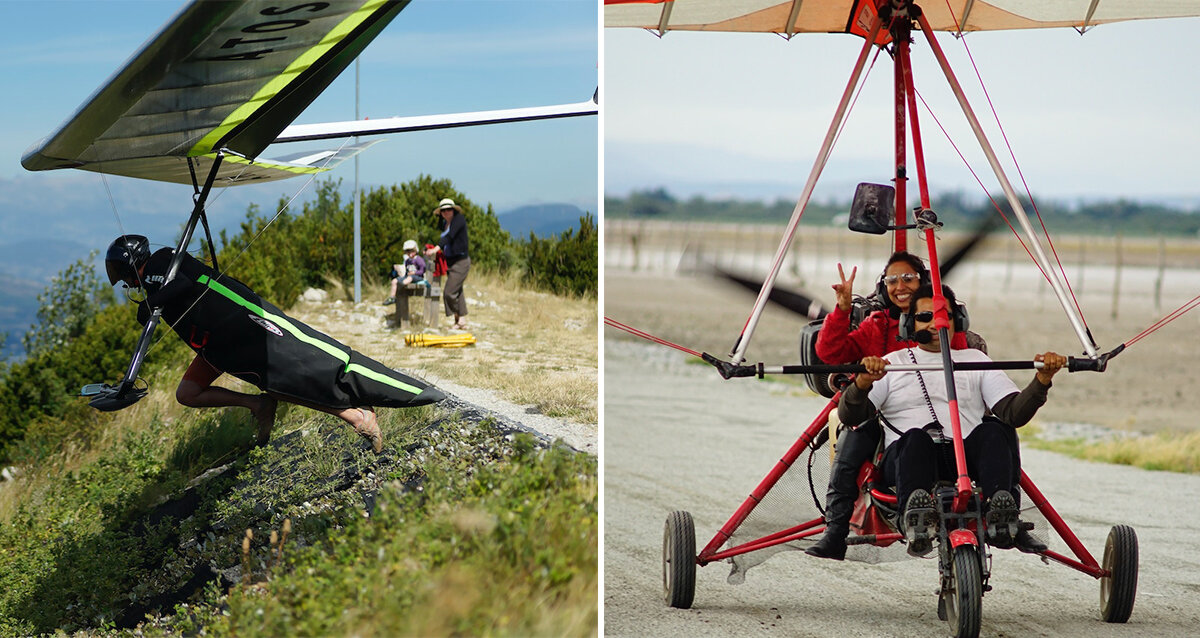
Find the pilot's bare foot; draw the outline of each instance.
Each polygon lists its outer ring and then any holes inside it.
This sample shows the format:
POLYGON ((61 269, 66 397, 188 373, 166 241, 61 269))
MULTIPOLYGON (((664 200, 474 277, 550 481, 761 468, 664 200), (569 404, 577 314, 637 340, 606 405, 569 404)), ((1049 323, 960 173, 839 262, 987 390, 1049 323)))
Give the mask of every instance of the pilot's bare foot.
POLYGON ((278 403, 276 399, 264 393, 259 395, 259 404, 257 408, 252 409, 252 413, 258 425, 256 443, 257 446, 263 446, 268 442, 274 425, 276 411, 278 403))
POLYGON ((370 443, 375 454, 381 453, 383 447, 381 430, 378 425, 375 412, 369 407, 357 408, 362 415, 362 419, 353 426, 356 432, 370 443))

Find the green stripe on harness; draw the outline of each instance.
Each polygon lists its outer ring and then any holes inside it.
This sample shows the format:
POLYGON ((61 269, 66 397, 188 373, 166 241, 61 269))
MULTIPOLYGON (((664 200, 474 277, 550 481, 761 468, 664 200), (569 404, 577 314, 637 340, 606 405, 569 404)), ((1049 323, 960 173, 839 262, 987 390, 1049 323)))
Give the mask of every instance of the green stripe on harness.
POLYGON ((361 365, 349 362, 349 355, 334 346, 306 334, 289 321, 286 317, 276 315, 253 303, 222 284, 205 275, 201 275, 196 281, 259 316, 273 322, 292 336, 302 342, 312 346, 341 361, 344 365, 344 372, 355 373, 380 383, 417 395, 421 393, 421 389, 404 383, 387 375, 372 370, 361 365))

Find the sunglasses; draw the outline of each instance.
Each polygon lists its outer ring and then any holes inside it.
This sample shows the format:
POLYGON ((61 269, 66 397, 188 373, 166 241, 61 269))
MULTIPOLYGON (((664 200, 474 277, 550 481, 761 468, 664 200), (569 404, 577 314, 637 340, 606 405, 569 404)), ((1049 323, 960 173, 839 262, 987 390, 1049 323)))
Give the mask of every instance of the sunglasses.
POLYGON ((906 283, 912 283, 920 280, 920 275, 913 273, 904 273, 897 275, 887 275, 882 278, 883 283, 888 286, 896 285, 898 282, 902 281, 906 283))
POLYGON ((931 322, 934 318, 934 311, 923 311, 925 312, 920 312, 913 315, 914 320, 918 322, 931 322))

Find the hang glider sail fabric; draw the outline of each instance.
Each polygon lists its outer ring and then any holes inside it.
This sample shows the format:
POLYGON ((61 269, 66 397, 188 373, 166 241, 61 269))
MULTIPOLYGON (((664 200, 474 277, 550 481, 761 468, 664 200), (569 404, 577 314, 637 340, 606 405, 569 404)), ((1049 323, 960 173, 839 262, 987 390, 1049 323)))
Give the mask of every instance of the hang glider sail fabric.
MULTIPOLYGON (((800 33, 853 33, 864 37, 875 3, 867 0, 605 0, 605 27, 639 27, 663 34, 672 30, 695 31, 767 32, 790 36, 800 33)), ((1194 16, 1200 15, 1200 0, 948 0, 929 0, 918 3, 934 29, 953 32, 1062 27, 1073 27, 1083 30, 1099 24, 1129 20, 1194 16)))
POLYGON ((202 180, 218 150, 229 150, 214 186, 279 179, 323 168, 327 169, 366 146, 343 147, 315 162, 311 155, 297 161, 257 160, 260 153, 346 68, 378 33, 408 4, 409 0, 257 1, 196 1, 185 7, 57 131, 27 152, 21 163, 29 170, 72 168, 164 181, 191 183, 190 158, 202 180))

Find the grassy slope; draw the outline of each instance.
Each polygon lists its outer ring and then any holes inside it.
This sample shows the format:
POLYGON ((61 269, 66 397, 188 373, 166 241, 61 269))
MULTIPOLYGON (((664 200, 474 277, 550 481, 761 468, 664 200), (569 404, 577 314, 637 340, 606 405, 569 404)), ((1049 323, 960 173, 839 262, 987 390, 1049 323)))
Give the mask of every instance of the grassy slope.
POLYGON ((248 415, 239 410, 184 411, 170 397, 179 366, 152 381, 153 393, 135 407, 109 416, 89 447, 67 444, 0 492, 0 636, 62 631, 93 635, 121 635, 149 611, 151 620, 140 628, 148 635, 175 635, 203 629, 207 635, 419 635, 455 633, 501 635, 594 635, 597 630, 597 459, 509 436, 489 421, 472 422, 447 409, 388 410, 379 414, 389 449, 376 458, 336 419, 300 408, 283 411, 270 447, 247 451, 254 432, 248 415), (285 519, 291 527, 279 560, 272 558, 271 532, 281 533, 285 519), (255 531, 248 553, 241 551, 246 528, 255 531), (216 476, 203 473, 214 465, 226 468, 216 476))

